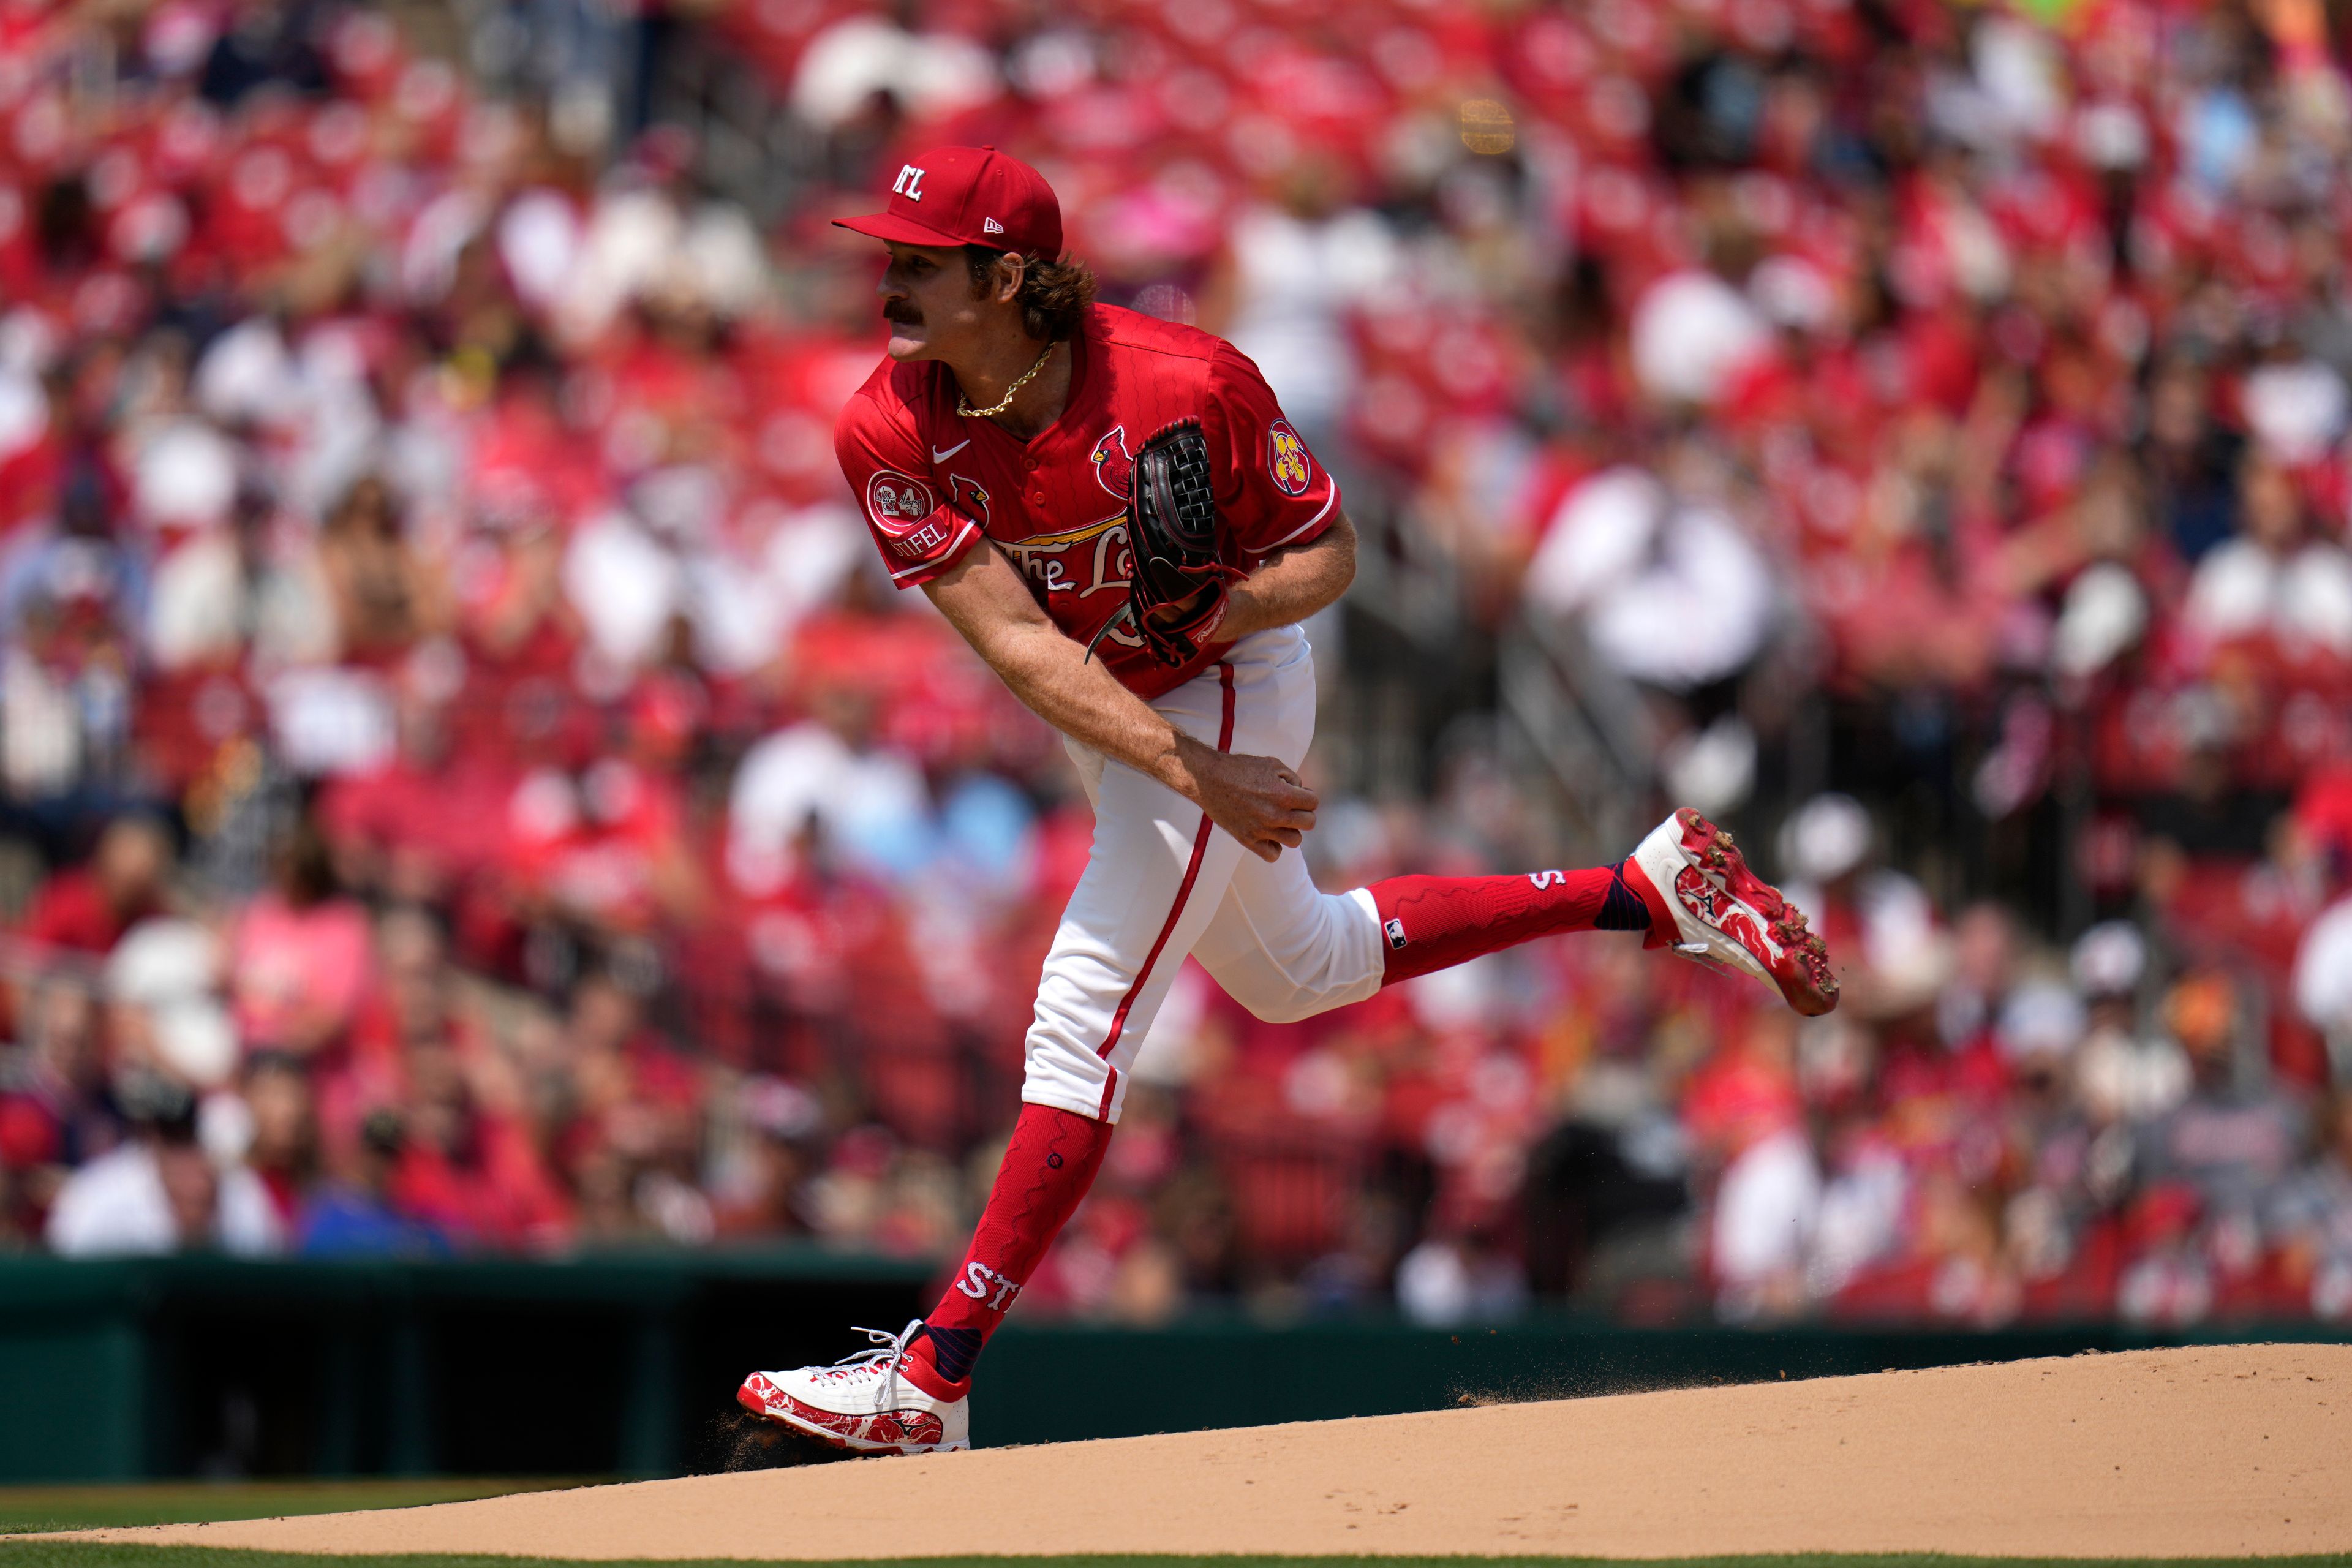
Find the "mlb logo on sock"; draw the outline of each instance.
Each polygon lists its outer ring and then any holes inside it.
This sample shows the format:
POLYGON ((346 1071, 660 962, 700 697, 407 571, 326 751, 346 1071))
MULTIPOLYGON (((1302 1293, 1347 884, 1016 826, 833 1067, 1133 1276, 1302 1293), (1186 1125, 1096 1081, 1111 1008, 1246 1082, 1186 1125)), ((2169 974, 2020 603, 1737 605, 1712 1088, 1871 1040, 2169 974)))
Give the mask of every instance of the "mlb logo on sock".
POLYGON ((1384 931, 1391 950, 1402 950, 1407 944, 1407 938, 1404 926, 1400 919, 1390 919, 1384 924, 1384 931))

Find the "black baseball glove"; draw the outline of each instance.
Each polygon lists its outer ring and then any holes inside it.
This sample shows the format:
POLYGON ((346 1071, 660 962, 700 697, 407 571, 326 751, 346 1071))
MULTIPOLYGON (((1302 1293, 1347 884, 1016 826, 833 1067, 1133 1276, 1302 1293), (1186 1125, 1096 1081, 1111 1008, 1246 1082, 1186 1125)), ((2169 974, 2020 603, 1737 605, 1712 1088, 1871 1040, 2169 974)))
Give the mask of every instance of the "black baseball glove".
POLYGON ((1132 626, 1151 655, 1164 666, 1178 667, 1192 659, 1207 642, 1226 611, 1226 584, 1243 575, 1217 558, 1217 526, 1209 452, 1199 419, 1188 417, 1173 421, 1152 437, 1134 458, 1127 527, 1132 559, 1129 602, 1089 643, 1088 654, 1112 628, 1123 623, 1132 626), (1182 614, 1166 617, 1153 612, 1185 605, 1182 614))

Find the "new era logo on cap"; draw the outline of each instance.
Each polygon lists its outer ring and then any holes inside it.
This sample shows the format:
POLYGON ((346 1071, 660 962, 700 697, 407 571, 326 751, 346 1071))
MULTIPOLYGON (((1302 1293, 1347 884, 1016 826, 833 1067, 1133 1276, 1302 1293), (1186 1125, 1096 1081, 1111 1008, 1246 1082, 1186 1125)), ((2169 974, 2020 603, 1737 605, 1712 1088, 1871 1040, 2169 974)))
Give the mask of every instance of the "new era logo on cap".
POLYGON ((916 154, 896 171, 887 211, 834 221, 842 227, 901 244, 940 247, 972 244, 1059 258, 1064 235, 1058 201, 1044 178, 1031 166, 992 147, 939 147, 916 154))

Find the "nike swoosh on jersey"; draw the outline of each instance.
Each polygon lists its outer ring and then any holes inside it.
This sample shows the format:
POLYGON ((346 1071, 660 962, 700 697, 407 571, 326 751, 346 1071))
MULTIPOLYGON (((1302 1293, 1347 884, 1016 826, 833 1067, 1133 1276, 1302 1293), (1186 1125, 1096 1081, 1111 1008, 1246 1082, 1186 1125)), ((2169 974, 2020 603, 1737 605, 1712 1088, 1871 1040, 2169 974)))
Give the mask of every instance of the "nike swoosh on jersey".
POLYGON ((932 459, 934 463, 943 462, 971 444, 971 438, 967 437, 965 441, 945 449, 932 447, 932 459))

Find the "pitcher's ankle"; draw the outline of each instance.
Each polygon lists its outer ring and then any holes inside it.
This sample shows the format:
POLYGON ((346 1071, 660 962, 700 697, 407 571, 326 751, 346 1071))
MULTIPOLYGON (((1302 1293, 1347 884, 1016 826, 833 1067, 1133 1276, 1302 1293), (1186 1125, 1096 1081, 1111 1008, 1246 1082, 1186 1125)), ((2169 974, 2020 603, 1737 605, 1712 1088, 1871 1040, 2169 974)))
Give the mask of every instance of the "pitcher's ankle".
POLYGON ((931 1337, 933 1331, 927 1329, 916 1336, 908 1346, 901 1363, 900 1374, 929 1396, 944 1401, 957 1400, 968 1396, 971 1385, 969 1375, 959 1381, 946 1377, 939 1366, 936 1343, 931 1337))

